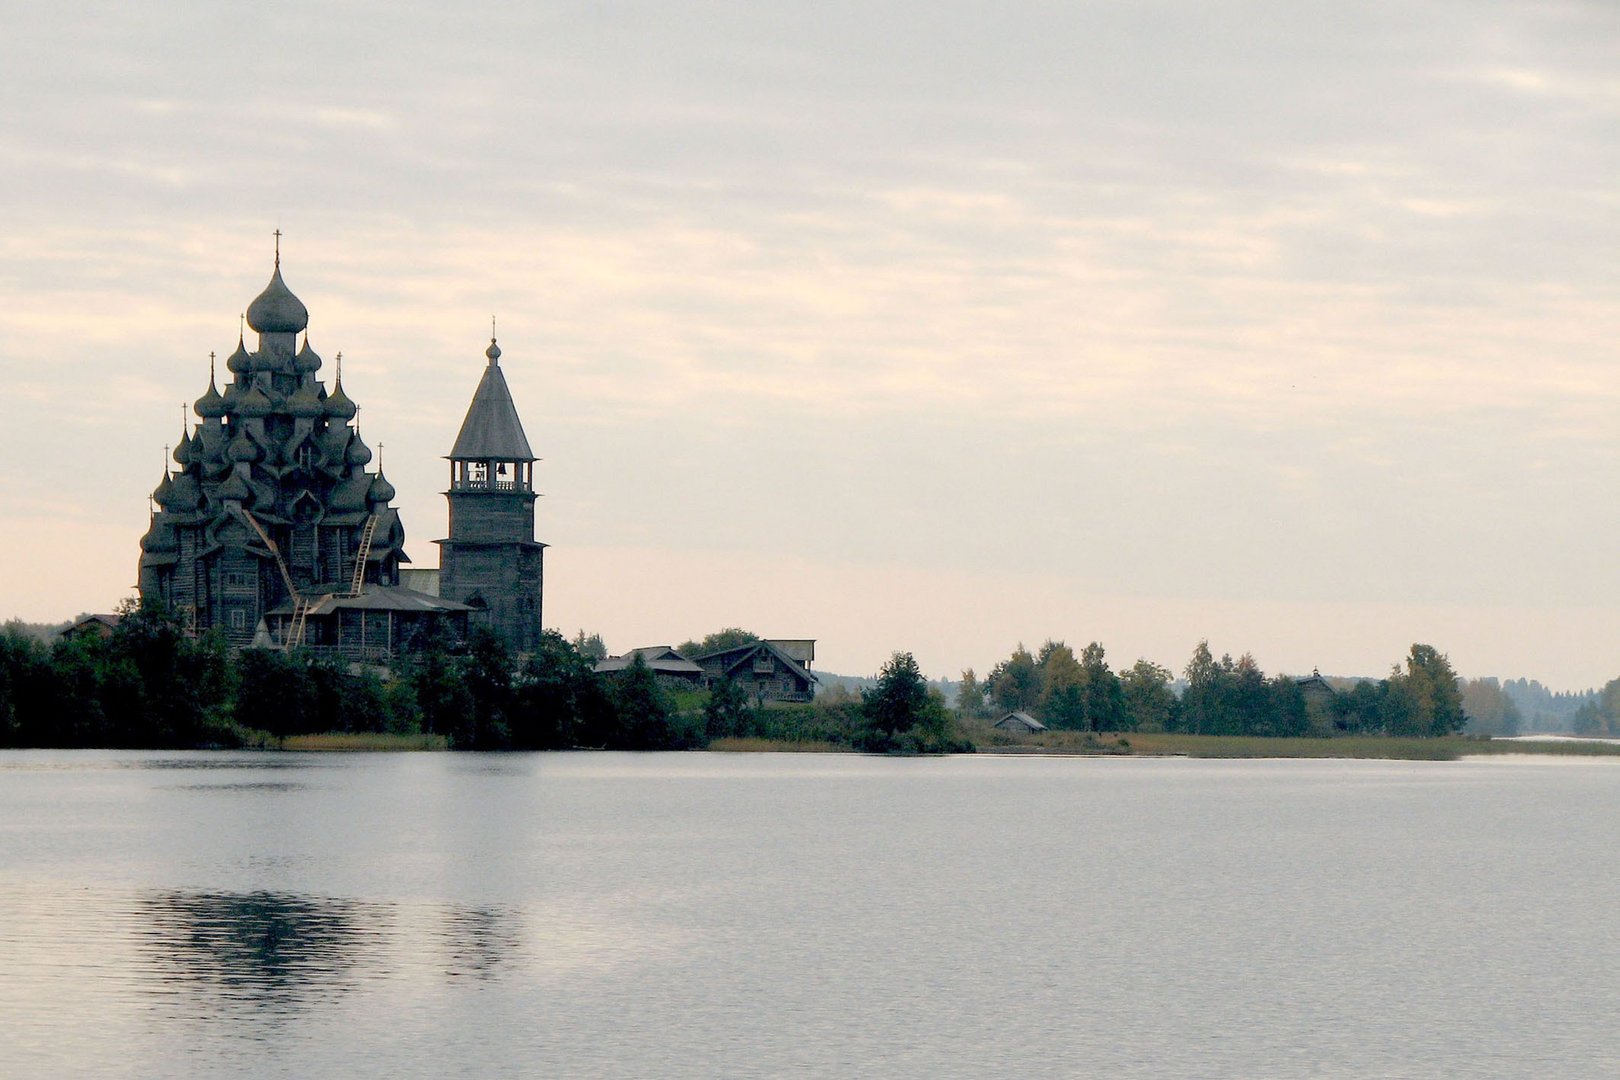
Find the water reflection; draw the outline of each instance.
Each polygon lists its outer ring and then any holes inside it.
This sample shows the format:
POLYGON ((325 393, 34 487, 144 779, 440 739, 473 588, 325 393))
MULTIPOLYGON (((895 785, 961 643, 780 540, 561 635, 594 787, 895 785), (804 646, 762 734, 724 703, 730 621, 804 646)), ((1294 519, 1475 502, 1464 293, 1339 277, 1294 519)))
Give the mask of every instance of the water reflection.
POLYGON ((200 783, 174 786, 173 790, 196 791, 225 791, 242 792, 247 791, 270 792, 286 792, 306 790, 308 785, 296 782, 265 781, 255 782, 200 783))
POLYGON ((247 1014, 260 1021, 278 1021, 346 993, 359 984, 363 961, 382 947, 388 908, 354 901, 269 892, 239 893, 167 892, 144 897, 137 901, 138 944, 157 971, 161 989, 196 1007, 184 1010, 200 1017, 241 1019, 231 1013, 247 1014))
POLYGON ((447 961, 445 973, 450 979, 465 978, 490 980, 500 975, 502 966, 510 964, 520 951, 520 939, 514 914, 508 910, 497 908, 451 908, 446 911, 443 932, 447 961))

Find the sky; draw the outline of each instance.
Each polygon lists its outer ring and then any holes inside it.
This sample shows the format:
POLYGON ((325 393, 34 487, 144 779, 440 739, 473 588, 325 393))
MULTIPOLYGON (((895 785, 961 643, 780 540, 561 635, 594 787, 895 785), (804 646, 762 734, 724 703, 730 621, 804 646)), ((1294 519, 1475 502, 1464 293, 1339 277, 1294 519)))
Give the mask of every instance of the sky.
POLYGON ((285 280, 310 309, 310 343, 329 363, 342 350, 346 387, 395 487, 415 566, 436 566, 449 448, 479 377, 494 315, 507 378, 536 453, 549 627, 600 633, 614 652, 741 625, 769 637, 815 637, 820 670, 869 675, 895 650, 910 650, 933 678, 986 670, 1020 643, 1101 641, 1117 668, 1144 657, 1179 671, 1200 639, 1273 672, 1382 675, 1418 641, 1447 652, 1457 670, 1583 690, 1620 675, 1620 269, 1620 8, 1608 2, 1352 2, 619 3, 32 3, 0 1, 0 452, 0 617, 58 621, 129 596, 151 492, 189 403, 207 386, 208 353, 234 349, 240 313, 267 283, 278 228, 285 280))

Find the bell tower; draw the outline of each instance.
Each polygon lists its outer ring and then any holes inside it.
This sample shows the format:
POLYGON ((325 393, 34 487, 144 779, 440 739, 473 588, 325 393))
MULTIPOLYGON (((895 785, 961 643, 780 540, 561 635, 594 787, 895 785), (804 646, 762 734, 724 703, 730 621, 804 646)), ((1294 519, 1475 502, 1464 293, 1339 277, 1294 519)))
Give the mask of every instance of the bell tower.
POLYGON ((500 635, 515 653, 531 652, 538 646, 541 630, 544 544, 535 541, 534 457, 500 366, 501 351, 493 336, 485 353, 488 362, 450 454, 450 487, 445 493, 449 506, 449 536, 440 542, 440 596, 471 605, 473 625, 484 624, 500 635))

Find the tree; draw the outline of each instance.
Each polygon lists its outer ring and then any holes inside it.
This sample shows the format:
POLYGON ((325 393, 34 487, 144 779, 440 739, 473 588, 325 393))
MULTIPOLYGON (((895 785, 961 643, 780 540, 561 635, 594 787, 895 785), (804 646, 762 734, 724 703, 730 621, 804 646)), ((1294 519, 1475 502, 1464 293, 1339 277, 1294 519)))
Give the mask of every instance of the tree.
POLYGON ((641 654, 637 653, 628 667, 614 677, 610 697, 616 718, 615 730, 609 745, 616 749, 641 750, 674 749, 681 747, 671 745, 670 726, 671 710, 666 696, 658 685, 656 677, 641 654))
POLYGON ((1051 728, 1063 730, 1085 730, 1088 726, 1084 693, 1085 675, 1078 658, 1066 643, 1049 639, 1040 648, 1035 661, 1040 677, 1040 695, 1036 708, 1040 719, 1051 728))
POLYGON ((1120 675, 1126 730, 1157 732, 1173 730, 1177 701, 1170 687, 1171 672, 1165 667, 1144 659, 1139 659, 1132 667, 1120 675))
POLYGON ((514 683, 515 704, 509 722, 513 747, 524 749, 556 749, 582 745, 605 746, 611 725, 611 708, 591 662, 556 631, 545 631, 514 683))
POLYGON ((106 640, 102 683, 112 743, 124 746, 153 747, 192 747, 234 742, 230 721, 234 672, 224 640, 215 633, 192 639, 176 613, 160 602, 146 601, 137 606, 131 601, 120 606, 121 621, 106 640))
POLYGON ((956 707, 958 716, 967 719, 978 719, 984 717, 986 710, 984 687, 978 682, 973 669, 970 668, 962 672, 961 680, 958 686, 956 707))
POLYGON ((1519 733, 1521 717, 1517 707, 1495 678, 1466 680, 1460 687, 1462 706, 1468 718, 1467 730, 1471 734, 1490 736, 1511 736, 1519 733))
POLYGON ((489 629, 479 628, 470 637, 464 667, 464 679, 470 706, 469 712, 446 731, 454 748, 484 750, 509 748, 511 744, 509 717, 514 708, 513 659, 503 640, 489 629))
POLYGON ((747 737, 755 734, 754 712, 749 708, 747 694, 740 685, 730 678, 723 677, 711 689, 709 698, 704 707, 705 731, 708 739, 747 737))
POLYGON ((862 694, 863 729, 859 736, 859 748, 873 752, 902 753, 938 752, 952 748, 948 738, 948 717, 941 697, 931 693, 913 655, 908 652, 895 652, 879 672, 875 686, 862 694))
POLYGON ((456 735, 464 730, 466 719, 472 712, 473 702, 465 680, 460 659, 450 652, 448 639, 435 629, 429 629, 401 666, 403 677, 409 681, 418 712, 421 729, 428 734, 442 734, 454 740, 456 735))
POLYGON ((237 688, 234 711, 235 722, 244 727, 268 733, 279 738, 321 730, 315 706, 315 688, 303 659, 277 649, 248 648, 236 655, 237 688))
POLYGON ((609 653, 600 635, 596 633, 587 636, 584 630, 580 628, 573 642, 573 649, 581 657, 593 664, 607 658, 609 653))
POLYGON ((1390 677, 1392 701, 1391 716, 1401 729, 1390 733, 1423 736, 1441 736, 1460 732, 1467 722, 1456 677, 1447 657, 1428 645, 1414 643, 1409 653, 1404 674, 1397 668, 1390 677))
POLYGON ((1123 691, 1119 679, 1110 669, 1105 658, 1105 650, 1100 643, 1092 642, 1083 651, 1080 661, 1085 722, 1088 729, 1096 732, 1121 730, 1125 721, 1123 691))
POLYGON ((760 637, 752 632, 738 627, 728 627, 705 636, 701 641, 689 640, 681 644, 676 651, 689 659, 727 650, 759 641, 760 637))
POLYGON ((1199 641, 1184 671, 1187 687, 1181 699, 1179 729, 1196 734, 1212 734, 1215 727, 1221 669, 1214 659, 1206 639, 1199 641))
POLYGON ((1033 710, 1038 706, 1043 688, 1041 673, 1034 658, 1021 642, 1008 659, 993 667, 986 681, 988 696, 1000 711, 1033 710))

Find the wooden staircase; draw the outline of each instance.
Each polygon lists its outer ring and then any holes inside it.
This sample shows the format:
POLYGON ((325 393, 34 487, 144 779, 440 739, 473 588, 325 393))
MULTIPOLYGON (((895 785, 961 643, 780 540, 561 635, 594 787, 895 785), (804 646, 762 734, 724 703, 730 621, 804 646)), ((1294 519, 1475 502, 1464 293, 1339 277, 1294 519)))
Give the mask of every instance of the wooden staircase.
POLYGON ((309 610, 320 600, 312 601, 307 598, 299 596, 294 598, 294 607, 292 617, 283 646, 284 651, 302 645, 309 610))
POLYGON ((355 562, 355 566, 350 589, 344 596, 348 598, 358 597, 362 594, 366 567, 372 547, 374 535, 379 519, 377 515, 368 515, 363 528, 355 562))

